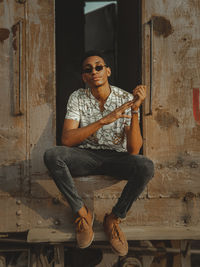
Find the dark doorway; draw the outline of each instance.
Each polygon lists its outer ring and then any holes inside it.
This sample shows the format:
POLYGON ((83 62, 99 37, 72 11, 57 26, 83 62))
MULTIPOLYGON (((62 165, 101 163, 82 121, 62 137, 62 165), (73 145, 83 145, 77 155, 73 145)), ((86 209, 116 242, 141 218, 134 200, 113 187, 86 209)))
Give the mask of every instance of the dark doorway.
MULTIPOLYGON (((112 74, 109 81, 112 85, 117 83, 117 3, 112 3, 102 7, 90 12, 85 13, 85 51, 94 50, 100 50, 104 52, 111 68, 112 74)), ((89 1, 91 2, 86 2, 88 7, 88 5, 93 2, 89 1)))
MULTIPOLYGON (((119 0, 114 3, 109 1, 107 6, 88 13, 84 15, 84 8, 85 2, 81 0, 69 1, 60 0, 56 2, 56 63, 57 103, 57 144, 60 144, 63 123, 66 111, 66 105, 70 94, 79 88, 84 87, 80 73, 80 61, 85 51, 93 49, 103 50, 108 57, 112 71, 111 84, 118 86, 125 90, 131 92, 134 87, 141 82, 141 34, 140 15, 141 9, 139 0, 119 0)), ((89 2, 98 2, 96 1, 86 1, 89 2)))

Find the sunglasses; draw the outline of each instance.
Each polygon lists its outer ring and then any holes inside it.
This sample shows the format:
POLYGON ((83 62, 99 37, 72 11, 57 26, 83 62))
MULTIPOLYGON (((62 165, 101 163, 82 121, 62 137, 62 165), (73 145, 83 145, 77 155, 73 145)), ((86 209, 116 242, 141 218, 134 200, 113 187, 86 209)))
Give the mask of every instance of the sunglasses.
POLYGON ((107 67, 107 65, 98 65, 93 68, 93 67, 86 68, 82 70, 82 73, 92 73, 93 69, 94 69, 98 72, 104 69, 103 68, 103 67, 107 67))

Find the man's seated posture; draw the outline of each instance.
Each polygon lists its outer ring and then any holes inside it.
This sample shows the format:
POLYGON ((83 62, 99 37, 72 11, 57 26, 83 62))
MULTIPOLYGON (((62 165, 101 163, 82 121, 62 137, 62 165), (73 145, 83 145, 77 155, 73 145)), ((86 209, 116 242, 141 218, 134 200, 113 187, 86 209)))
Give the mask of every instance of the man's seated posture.
POLYGON ((140 85, 135 88, 132 94, 109 84, 108 78, 111 74, 111 70, 107 63, 103 54, 97 51, 89 51, 84 57, 82 63, 82 79, 88 85, 88 89, 80 89, 72 93, 69 99, 64 124, 62 136, 62 142, 63 146, 58 146, 47 150, 44 156, 44 161, 54 180, 57 186, 67 200, 73 211, 78 216, 75 221, 77 242, 80 248, 85 248, 89 246, 93 240, 94 234, 92 229, 94 216, 93 212, 84 204, 75 187, 72 176, 103 175, 107 175, 112 176, 120 180, 127 180, 127 184, 122 191, 121 195, 111 213, 105 215, 103 225, 106 234, 114 252, 121 256, 128 254, 128 244, 125 236, 119 226, 120 220, 124 218, 134 202, 143 190, 149 181, 153 176, 154 169, 152 161, 143 156, 138 154, 142 145, 142 140, 139 123, 139 108, 146 96, 146 86, 140 85))

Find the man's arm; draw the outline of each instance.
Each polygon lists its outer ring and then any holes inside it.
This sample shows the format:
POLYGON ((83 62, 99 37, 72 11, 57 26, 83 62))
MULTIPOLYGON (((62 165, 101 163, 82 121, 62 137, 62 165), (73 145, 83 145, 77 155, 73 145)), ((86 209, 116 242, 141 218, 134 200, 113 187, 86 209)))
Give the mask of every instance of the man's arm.
POLYGON ((79 144, 82 142, 95 132, 102 127, 102 125, 100 121, 95 122, 85 127, 79 128, 79 122, 75 120, 69 119, 65 119, 63 127, 62 135, 62 139, 61 140, 63 145, 71 147, 79 144))
POLYGON ((124 115, 125 110, 133 106, 133 101, 129 101, 113 111, 111 113, 97 121, 87 126, 79 128, 79 122, 75 120, 69 119, 65 119, 62 134, 62 144, 70 147, 78 145, 86 139, 93 134, 99 129, 105 125, 109 124, 115 121, 120 118, 129 118, 131 117, 125 114, 124 115))
MULTIPOLYGON (((138 113, 132 113, 131 123, 130 126, 125 127, 126 134, 127 138, 127 151, 131 154, 138 154, 142 146, 143 142, 141 134, 139 122, 138 117, 138 113)), ((140 85, 136 87, 133 93, 136 99, 136 100, 133 106, 132 107, 132 112, 137 111, 144 100, 146 96, 146 86, 140 85)))

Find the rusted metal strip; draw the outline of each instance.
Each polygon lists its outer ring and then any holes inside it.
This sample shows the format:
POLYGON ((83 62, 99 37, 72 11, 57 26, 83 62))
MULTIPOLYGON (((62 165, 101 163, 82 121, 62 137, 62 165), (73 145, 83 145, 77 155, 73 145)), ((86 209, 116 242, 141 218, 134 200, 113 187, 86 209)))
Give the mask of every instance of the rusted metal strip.
POLYGON ((23 114, 22 105, 22 56, 22 51, 23 47, 22 42, 23 26, 23 22, 24 21, 20 20, 12 27, 13 39, 13 75, 13 114, 14 116, 18 116, 23 114))
POLYGON ((153 86, 153 18, 149 20, 147 24, 150 26, 150 89, 149 106, 149 111, 146 115, 145 113, 146 116, 152 115, 152 102, 153 86))

